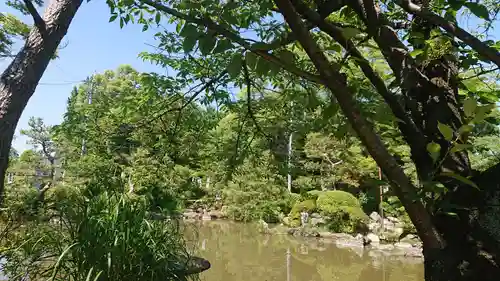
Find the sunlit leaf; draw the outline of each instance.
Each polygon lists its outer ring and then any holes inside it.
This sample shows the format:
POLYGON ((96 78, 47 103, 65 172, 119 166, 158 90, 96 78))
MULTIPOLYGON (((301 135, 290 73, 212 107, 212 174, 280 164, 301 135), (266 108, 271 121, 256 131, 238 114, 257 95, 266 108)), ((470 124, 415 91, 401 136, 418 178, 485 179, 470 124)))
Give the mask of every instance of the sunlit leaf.
POLYGON ((445 124, 438 122, 438 129, 442 135, 445 139, 445 140, 450 141, 453 139, 453 129, 449 126, 445 124))
POLYGON ((464 4, 472 13, 478 17, 486 20, 490 20, 489 13, 488 9, 483 5, 479 3, 475 2, 465 2, 464 4))
POLYGON ((348 40, 362 33, 358 28, 348 27, 343 27, 342 30, 344 37, 348 40))
POLYGON ((242 55, 238 53, 236 54, 234 54, 228 66, 227 65, 227 70, 231 78, 235 78, 240 74, 242 65, 242 55))
POLYGON ((454 144, 450 151, 451 153, 455 153, 458 152, 472 148, 472 145, 468 144, 463 144, 458 143, 454 144))
POLYGON ((426 148, 429 153, 431 157, 436 162, 440 155, 441 147, 440 145, 434 142, 432 142, 427 144, 426 148))
POLYGON ((472 98, 469 98, 464 101, 463 109, 464 107, 464 112, 467 117, 471 117, 474 115, 477 105, 477 104, 476 100, 472 98))

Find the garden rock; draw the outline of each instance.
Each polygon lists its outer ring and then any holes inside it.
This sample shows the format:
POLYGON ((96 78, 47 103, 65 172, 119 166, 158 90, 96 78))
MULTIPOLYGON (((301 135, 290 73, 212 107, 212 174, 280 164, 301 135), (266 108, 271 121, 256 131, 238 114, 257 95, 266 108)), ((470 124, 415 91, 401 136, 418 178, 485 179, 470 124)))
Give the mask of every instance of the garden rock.
POLYGON ((380 238, 376 234, 370 233, 366 235, 363 240, 364 245, 370 245, 379 244, 380 242, 380 238))
POLYGON ((369 217, 370 217, 370 219, 376 222, 380 222, 381 220, 381 219, 380 215, 376 212, 372 212, 369 217))
POLYGON ((321 225, 324 225, 326 223, 324 219, 320 217, 321 218, 311 218, 310 220, 310 224, 314 227, 321 225))

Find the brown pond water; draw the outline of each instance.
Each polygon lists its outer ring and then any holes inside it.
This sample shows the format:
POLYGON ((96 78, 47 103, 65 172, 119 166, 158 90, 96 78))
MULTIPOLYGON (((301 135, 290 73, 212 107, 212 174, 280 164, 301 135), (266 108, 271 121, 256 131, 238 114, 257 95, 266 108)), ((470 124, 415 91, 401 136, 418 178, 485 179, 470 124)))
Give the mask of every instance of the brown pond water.
POLYGON ((317 239, 300 239, 285 235, 271 235, 259 234, 255 225, 216 221, 201 222, 189 227, 190 231, 186 237, 198 256, 208 259, 213 267, 200 275, 201 280, 208 281, 328 281, 332 280, 347 281, 424 281, 422 259, 395 257, 385 257, 363 249, 339 248, 325 240, 317 239))

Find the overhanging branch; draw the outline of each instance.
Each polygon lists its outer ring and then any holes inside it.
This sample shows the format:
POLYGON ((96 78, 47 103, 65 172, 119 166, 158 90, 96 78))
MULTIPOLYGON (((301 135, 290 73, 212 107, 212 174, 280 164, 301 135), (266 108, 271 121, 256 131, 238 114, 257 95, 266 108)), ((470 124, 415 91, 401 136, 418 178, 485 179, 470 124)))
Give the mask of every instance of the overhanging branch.
POLYGON ((310 81, 323 84, 319 76, 302 70, 289 63, 285 63, 277 57, 264 50, 254 49, 250 43, 236 34, 207 18, 200 18, 185 14, 164 5, 151 0, 139 0, 139 2, 143 3, 167 14, 197 25, 202 26, 222 35, 228 39, 238 44, 247 50, 252 52, 266 60, 277 65, 294 74, 310 81))
MULTIPOLYGON (((301 0, 291 0, 299 13, 304 17, 316 25, 344 48, 348 54, 356 58, 354 61, 360 68, 364 74, 370 81, 377 91, 383 98, 390 107, 394 115, 399 121, 401 131, 410 137, 408 138, 408 142, 415 146, 425 150, 425 144, 427 143, 424 136, 411 117, 406 112, 394 94, 390 92, 380 75, 372 68, 369 62, 356 47, 352 40, 347 40, 343 33, 342 29, 338 27, 334 24, 327 20, 322 20, 319 14, 312 10, 301 0)), ((374 12, 370 17, 377 17, 374 12)))
POLYGON ((443 240, 432 223, 430 215, 420 201, 414 201, 416 189, 408 178, 404 172, 373 130, 372 127, 361 114, 358 107, 353 98, 353 93, 347 86, 345 82, 340 80, 340 73, 332 67, 323 52, 312 38, 308 30, 304 27, 293 6, 290 0, 274 0, 284 16, 291 29, 296 35, 302 46, 320 73, 327 86, 334 95, 343 112, 348 119, 352 126, 356 131, 362 142, 390 180, 394 189, 404 206, 416 227, 419 234, 426 248, 438 250, 444 247, 443 240))
POLYGON ((398 0, 397 3, 407 12, 427 20, 430 22, 439 26, 448 32, 461 40, 481 55, 494 63, 500 67, 500 53, 494 49, 488 46, 483 42, 479 40, 479 39, 455 24, 430 11, 423 9, 419 6, 413 3, 409 0, 398 0))
POLYGON ((247 85, 247 107, 248 113, 253 122, 256 127, 258 132, 264 136, 264 137, 269 138, 269 137, 261 128, 257 121, 252 109, 251 103, 252 99, 251 92, 251 81, 248 69, 248 67, 245 61, 243 61, 242 66, 244 74, 245 81, 247 85))

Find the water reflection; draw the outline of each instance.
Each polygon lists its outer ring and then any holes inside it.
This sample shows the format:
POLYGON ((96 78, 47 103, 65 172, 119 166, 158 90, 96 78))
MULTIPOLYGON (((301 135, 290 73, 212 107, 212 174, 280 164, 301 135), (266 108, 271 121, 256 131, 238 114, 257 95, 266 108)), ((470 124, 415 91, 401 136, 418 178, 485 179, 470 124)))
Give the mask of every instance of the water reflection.
POLYGON ((253 226, 249 225, 226 222, 206 222, 190 226, 186 237, 196 253, 208 259, 212 264, 212 268, 201 275, 201 279, 207 281, 314 281, 332 280, 349 281, 424 281, 422 261, 417 259, 392 258, 370 254, 362 249, 339 248, 325 240, 296 239, 287 235, 260 235, 253 226))

